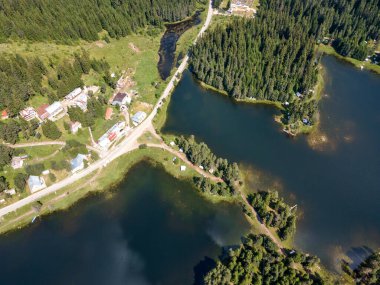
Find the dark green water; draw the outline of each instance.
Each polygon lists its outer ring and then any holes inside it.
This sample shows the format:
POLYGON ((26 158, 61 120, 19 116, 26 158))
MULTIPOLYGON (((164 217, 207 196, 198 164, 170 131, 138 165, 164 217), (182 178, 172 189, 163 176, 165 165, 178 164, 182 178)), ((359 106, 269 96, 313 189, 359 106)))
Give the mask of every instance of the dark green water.
POLYGON ((210 264, 209 258, 216 258, 222 251, 222 247, 237 244, 241 236, 248 232, 249 227, 238 206, 224 203, 212 204, 203 199, 189 184, 176 180, 160 169, 154 168, 146 163, 140 163, 131 170, 126 179, 114 192, 111 198, 105 199, 102 195, 85 199, 69 210, 46 217, 39 222, 25 229, 0 237, 0 252, 1 284, 130 284, 135 285, 158 284, 193 284, 193 280, 210 264))
POLYGON ((199 139, 206 142, 217 155, 254 167, 281 184, 283 189, 282 194, 290 204, 297 204, 301 217, 297 227, 296 245, 307 251, 319 255, 326 264, 333 265, 338 247, 352 256, 361 253, 364 245, 375 247, 380 246, 380 76, 365 71, 361 71, 332 57, 324 57, 323 61, 326 71, 326 84, 325 93, 329 95, 321 102, 321 128, 330 141, 321 151, 310 148, 305 137, 290 139, 283 134, 279 125, 273 121, 273 116, 279 112, 270 106, 241 104, 236 104, 227 98, 211 91, 201 88, 187 71, 175 91, 170 102, 168 118, 163 132, 183 134, 193 134, 199 139))

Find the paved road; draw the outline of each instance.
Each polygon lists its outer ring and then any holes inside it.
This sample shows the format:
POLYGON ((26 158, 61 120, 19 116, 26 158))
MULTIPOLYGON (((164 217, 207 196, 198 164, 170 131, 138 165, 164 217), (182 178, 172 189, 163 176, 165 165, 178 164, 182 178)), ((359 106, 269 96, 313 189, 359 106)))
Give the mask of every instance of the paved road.
MULTIPOLYGON (((136 148, 138 138, 147 130, 152 129, 152 119, 155 117, 163 99, 170 95, 175 86, 174 83, 178 80, 188 64, 189 57, 187 54, 176 72, 171 79, 153 110, 145 120, 138 126, 128 133, 121 143, 106 153, 102 158, 88 166, 87 168, 78 173, 72 175, 46 188, 12 204, 4 207, 0 209, 0 218, 7 214, 42 198, 43 197, 72 184, 80 179, 85 177, 100 168, 104 167, 110 162, 124 154, 125 154, 136 148)), ((198 38, 202 36, 207 29, 211 22, 213 14, 213 11, 210 0, 209 3, 209 8, 206 20, 194 42, 195 43, 198 38)), ((25 144, 22 146, 29 146, 32 144, 25 144)), ((51 144, 57 144, 57 142, 51 142, 51 144)), ((39 143, 33 143, 34 146, 39 143)), ((41 145, 46 145, 46 143, 42 143, 41 145)))

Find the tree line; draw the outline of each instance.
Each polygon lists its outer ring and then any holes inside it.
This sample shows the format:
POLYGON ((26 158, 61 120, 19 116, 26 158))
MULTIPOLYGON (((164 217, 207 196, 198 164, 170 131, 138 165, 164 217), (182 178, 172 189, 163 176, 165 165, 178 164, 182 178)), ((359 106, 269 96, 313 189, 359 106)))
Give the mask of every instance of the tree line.
POLYGON ((248 200, 257 213, 261 219, 268 227, 272 227, 276 229, 279 236, 281 240, 285 240, 294 235, 296 227, 296 216, 294 212, 282 199, 278 197, 278 192, 268 192, 260 191, 249 195, 248 200))
POLYGON ((0 0, 0 42, 9 39, 24 39, 35 41, 53 40, 59 42, 67 43, 73 40, 83 39, 89 41, 94 41, 99 39, 98 33, 103 30, 107 31, 110 37, 115 38, 122 37, 137 31, 147 25, 160 25, 166 21, 171 22, 180 20, 194 13, 198 1, 204 2, 204 0, 177 0, 174 6, 172 0, 83 0, 79 1, 73 0, 36 0, 32 1, 24 0, 0 0))
POLYGON ((342 263, 342 270, 352 277, 357 285, 373 285, 380 284, 380 250, 371 254, 360 263, 355 269, 351 269, 350 264, 343 260, 342 263))
POLYGON ((230 249, 224 255, 205 275, 203 279, 203 284, 208 285, 227 285, 231 284, 240 285, 245 285, 252 284, 254 285, 267 284, 326 284, 322 278, 316 273, 314 273, 309 269, 319 262, 317 258, 292 251, 287 252, 283 255, 279 254, 276 246, 266 235, 251 235, 243 238, 243 243, 236 249, 230 249), (296 263, 300 266, 290 266, 296 263))
POLYGON ((315 54, 315 45, 318 40, 328 36, 334 39, 333 44, 339 53, 362 59, 368 54, 366 41, 379 39, 380 23, 379 11, 380 4, 379 0, 324 0, 320 1, 280 0, 265 0, 260 2, 260 7, 255 19, 234 18, 226 24, 220 24, 203 36, 192 50, 192 58, 190 68, 197 78, 214 87, 227 91, 230 96, 237 99, 253 99, 287 103, 292 107, 284 118, 284 123, 290 123, 306 118, 308 123, 312 123, 317 104, 312 99, 318 73, 317 67, 318 59, 315 54), (301 96, 296 96, 298 91, 301 96))
POLYGON ((181 137, 176 138, 176 143, 181 150, 185 153, 189 161, 195 165, 201 167, 206 171, 208 171, 217 177, 221 177, 225 181, 228 186, 233 186, 234 183, 240 179, 240 172, 237 163, 229 163, 227 159, 219 158, 215 156, 209 148, 204 142, 198 143, 193 136, 186 138, 183 136, 179 136, 181 137))

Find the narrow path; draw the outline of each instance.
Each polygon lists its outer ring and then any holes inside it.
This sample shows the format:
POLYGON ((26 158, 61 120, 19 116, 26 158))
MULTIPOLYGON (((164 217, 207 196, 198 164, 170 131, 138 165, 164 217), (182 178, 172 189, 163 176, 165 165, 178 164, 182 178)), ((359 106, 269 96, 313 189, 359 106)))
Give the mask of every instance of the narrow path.
POLYGON ((6 144, 8 147, 15 148, 31 147, 38 146, 55 145, 66 145, 66 142, 62 141, 44 141, 42 142, 32 142, 28 143, 10 144, 6 144))
POLYGON ((175 150, 163 143, 159 144, 147 144, 147 146, 154 148, 158 148, 163 149, 180 158, 182 161, 201 175, 217 183, 223 183, 224 181, 220 178, 215 176, 193 164, 188 160, 185 154, 175 150))

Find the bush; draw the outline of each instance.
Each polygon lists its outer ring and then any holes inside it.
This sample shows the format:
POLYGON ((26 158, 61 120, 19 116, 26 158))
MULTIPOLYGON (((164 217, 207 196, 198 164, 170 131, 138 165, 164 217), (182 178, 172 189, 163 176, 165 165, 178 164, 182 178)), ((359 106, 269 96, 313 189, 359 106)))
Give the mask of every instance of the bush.
POLYGON ((139 149, 147 149, 147 145, 145 144, 140 144, 139 147, 139 149))
POLYGON ((55 123, 51 121, 48 121, 42 125, 42 130, 44 135, 48 138, 54 140, 56 140, 60 138, 62 134, 60 130, 58 128, 55 123))
POLYGON ((34 175, 37 176, 41 174, 45 169, 45 168, 44 164, 40 163, 36 163, 38 164, 30 165, 26 166, 25 169, 26 173, 30 175, 34 175))
POLYGON ((49 176, 48 176, 51 182, 56 182, 56 180, 57 180, 55 175, 53 173, 49 173, 49 176))
POLYGON ((26 181, 28 177, 28 175, 23 173, 19 173, 15 176, 14 181, 15 188, 21 192, 23 192, 25 191, 26 181))

